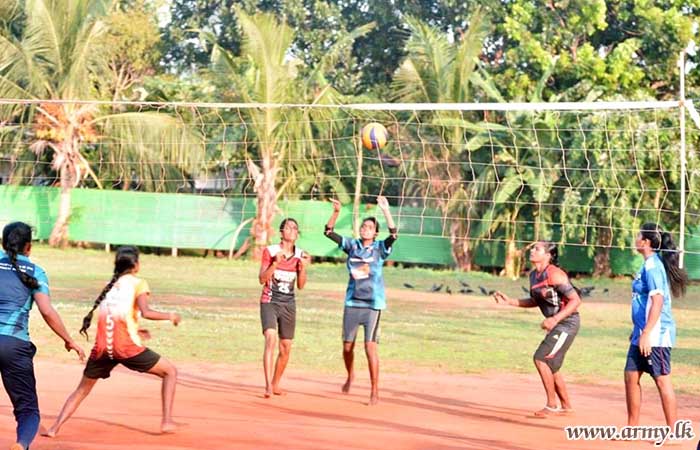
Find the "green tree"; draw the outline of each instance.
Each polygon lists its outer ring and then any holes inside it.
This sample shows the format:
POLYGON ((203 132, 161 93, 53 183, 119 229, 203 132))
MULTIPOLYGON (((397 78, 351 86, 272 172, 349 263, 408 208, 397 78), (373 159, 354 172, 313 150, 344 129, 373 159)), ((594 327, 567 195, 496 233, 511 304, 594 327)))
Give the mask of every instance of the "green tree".
MULTIPOLYGON (((190 72, 206 66, 211 49, 196 40, 191 30, 205 30, 212 33, 221 47, 237 55, 240 51, 242 37, 238 31, 235 7, 240 8, 247 13, 264 12, 272 13, 295 29, 293 44, 296 56, 305 62, 307 67, 315 67, 338 38, 367 23, 376 23, 376 28, 355 41, 334 70, 326 75, 336 88, 347 94, 356 94, 379 90, 384 93, 405 53, 405 43, 409 36, 405 24, 405 17, 419 17, 425 22, 456 38, 468 26, 469 12, 482 3, 472 0, 400 0, 389 2, 374 2, 367 0, 222 0, 173 0, 170 9, 171 20, 164 32, 164 61, 178 72, 190 72)), ((501 2, 493 1, 483 6, 489 10, 502 8, 501 2)))
MULTIPOLYGON (((373 25, 366 25, 339 39, 316 68, 303 78, 299 69, 303 63, 292 55, 294 32, 288 24, 279 22, 272 13, 247 14, 242 10, 237 10, 237 18, 244 36, 240 58, 215 44, 212 56, 215 70, 229 79, 237 98, 247 103, 278 104, 339 104, 343 97, 326 82, 323 74, 355 39, 370 30, 373 25)), ((316 176, 318 172, 313 167, 313 161, 318 155, 314 135, 334 123, 329 115, 341 112, 310 107, 305 109, 272 106, 244 109, 246 127, 251 135, 247 137, 246 164, 254 185, 257 201, 257 212, 251 228, 251 235, 255 241, 254 257, 259 257, 263 246, 268 244, 273 235, 272 220, 277 211, 276 206, 279 195, 301 177, 316 176)), ((208 34, 210 42, 216 38, 208 34)))
MULTIPOLYGON (((489 25, 483 11, 478 9, 471 15, 468 28, 457 41, 451 43, 448 36, 437 28, 415 18, 407 18, 406 23, 411 33, 406 45, 407 54, 394 76, 393 86, 396 100, 403 102, 460 103, 474 99, 475 93, 471 82, 489 25)), ((413 168, 429 175, 430 182, 424 186, 423 196, 436 198, 436 206, 446 214, 454 215, 465 212, 459 209, 465 196, 464 181, 469 181, 474 174, 462 172, 462 164, 450 164, 459 161, 466 148, 466 130, 461 125, 475 119, 464 112, 436 110, 419 120, 432 125, 424 128, 419 139, 428 143, 416 149, 418 159, 423 161, 422 166, 413 168)), ((469 271, 471 263, 469 226, 464 227, 462 220, 457 220, 450 229, 454 257, 459 267, 469 271)))
POLYGON ((62 245, 68 238, 68 225, 71 209, 71 190, 87 176, 100 183, 85 156, 86 148, 98 142, 120 142, 128 160, 148 156, 147 161, 159 161, 170 163, 189 171, 195 170, 199 162, 201 143, 179 119, 164 114, 145 112, 132 112, 116 113, 85 101, 99 98, 101 75, 108 72, 108 53, 100 51, 101 40, 107 30, 105 21, 114 10, 116 2, 112 0, 77 0, 69 2, 45 0, 27 0, 24 5, 25 22, 19 39, 5 29, 0 38, 0 98, 25 99, 31 102, 5 103, 0 110, 0 120, 28 124, 15 131, 21 137, 16 152, 25 152, 23 142, 32 141, 30 148, 40 157, 50 153, 51 168, 59 175, 61 191, 59 211, 50 239, 51 245, 62 245))

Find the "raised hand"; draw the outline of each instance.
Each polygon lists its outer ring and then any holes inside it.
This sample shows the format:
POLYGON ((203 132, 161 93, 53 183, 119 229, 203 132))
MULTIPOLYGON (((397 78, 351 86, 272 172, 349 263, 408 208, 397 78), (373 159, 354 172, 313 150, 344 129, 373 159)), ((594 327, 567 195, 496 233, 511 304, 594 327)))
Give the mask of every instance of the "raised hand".
POLYGON ((385 196, 378 196, 377 199, 377 205, 381 210, 386 211, 389 209, 389 205, 388 201, 385 196))
POLYGON ((336 199, 329 199, 329 200, 332 204, 334 212, 340 212, 341 206, 341 202, 336 199))

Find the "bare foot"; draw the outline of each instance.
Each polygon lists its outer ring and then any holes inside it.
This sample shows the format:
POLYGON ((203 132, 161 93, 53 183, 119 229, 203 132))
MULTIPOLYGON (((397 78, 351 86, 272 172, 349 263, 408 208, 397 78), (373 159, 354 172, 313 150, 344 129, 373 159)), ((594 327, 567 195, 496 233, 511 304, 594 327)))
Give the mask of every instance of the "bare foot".
POLYGON ((164 434, 170 434, 175 432, 177 428, 177 426, 174 422, 170 421, 171 422, 162 422, 161 427, 161 433, 164 434))
POLYGON ((269 398, 271 397, 273 393, 271 388, 267 387, 264 394, 264 398, 269 398))
POLYGON ((52 427, 48 429, 40 429, 40 435, 45 437, 52 438, 56 436, 58 432, 57 431, 54 427, 52 427))
POLYGON ((283 396, 287 394, 286 391, 283 390, 278 387, 273 387, 272 391, 274 395, 281 396, 283 396))
POLYGON ((370 397, 369 404, 367 405, 372 406, 378 404, 379 400, 379 398, 378 393, 372 393, 370 397))
POLYGON ((354 376, 349 376, 346 381, 342 388, 342 392, 346 394, 348 394, 350 390, 352 383, 354 380, 354 376))

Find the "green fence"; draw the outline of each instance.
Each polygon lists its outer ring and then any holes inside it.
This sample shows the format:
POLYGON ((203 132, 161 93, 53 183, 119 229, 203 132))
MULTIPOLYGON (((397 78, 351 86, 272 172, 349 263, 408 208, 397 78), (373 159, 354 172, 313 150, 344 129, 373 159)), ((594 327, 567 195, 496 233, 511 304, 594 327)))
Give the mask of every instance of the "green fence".
MULTIPOLYGON (((74 189, 72 193, 72 213, 69 231, 71 240, 115 244, 130 244, 144 246, 226 250, 240 246, 248 236, 248 224, 240 225, 255 215, 255 201, 251 200, 187 194, 163 194, 108 190, 74 189), (239 227, 236 242, 231 242, 239 227)), ((453 263, 449 239, 442 237, 445 233, 444 226, 438 215, 420 208, 392 208, 392 212, 398 220, 401 233, 400 244, 396 245, 392 258, 397 261, 427 264, 449 265, 453 263)), ((48 239, 58 210, 59 189, 50 187, 0 186, 0 225, 20 219, 36 227, 38 239, 48 239)), ((285 215, 298 219, 302 232, 299 239, 299 246, 316 256, 340 256, 339 249, 321 234, 331 210, 330 203, 319 201, 290 201, 279 204, 282 213, 275 223, 285 215)), ((593 255, 590 247, 564 246, 561 257, 562 265, 572 272, 593 272, 593 255)), ((502 267, 505 259, 505 244, 495 241, 478 244, 474 251, 474 264, 485 267, 502 267)), ((611 268, 615 274, 633 274, 641 264, 641 258, 631 250, 611 249, 611 268)), ((692 279, 700 279, 700 228, 687 235, 686 264, 692 279)), ((348 204, 342 211, 335 229, 342 234, 351 235, 352 209, 348 204)), ((361 216, 374 215, 380 220, 382 231, 387 230, 381 214, 374 206, 363 206, 361 216)))

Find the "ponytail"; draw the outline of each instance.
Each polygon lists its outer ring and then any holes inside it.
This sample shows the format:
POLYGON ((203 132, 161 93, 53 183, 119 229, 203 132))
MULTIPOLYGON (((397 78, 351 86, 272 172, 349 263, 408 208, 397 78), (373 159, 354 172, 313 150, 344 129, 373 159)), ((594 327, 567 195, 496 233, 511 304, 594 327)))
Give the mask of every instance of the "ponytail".
POLYGON ((79 332, 88 339, 87 331, 90 327, 94 312, 99 306, 120 277, 132 271, 138 262, 138 250, 134 247, 127 246, 118 248, 115 258, 115 265, 112 279, 108 283, 96 299, 90 311, 83 319, 82 327, 79 332))
POLYGON ((679 257, 679 252, 675 243, 670 233, 662 230, 657 224, 651 223, 646 223, 641 227, 640 234, 643 239, 649 240, 652 249, 659 254, 669 280, 671 291, 674 297, 681 297, 685 295, 688 283, 688 275, 686 270, 680 268, 679 257))
POLYGON ((99 306, 106 296, 106 295, 112 288, 116 282, 122 274, 114 273, 112 278, 102 291, 95 301, 92 308, 89 312, 83 319, 82 326, 78 333, 83 334, 87 340, 88 338, 87 331, 91 324, 94 312, 99 306))
POLYGON ((17 261, 17 256, 23 253, 27 244, 31 243, 32 235, 32 231, 30 226, 22 222, 13 222, 4 227, 2 235, 2 245, 8 256, 15 273, 23 284, 28 288, 34 290, 39 288, 39 283, 36 278, 20 270, 17 261))

